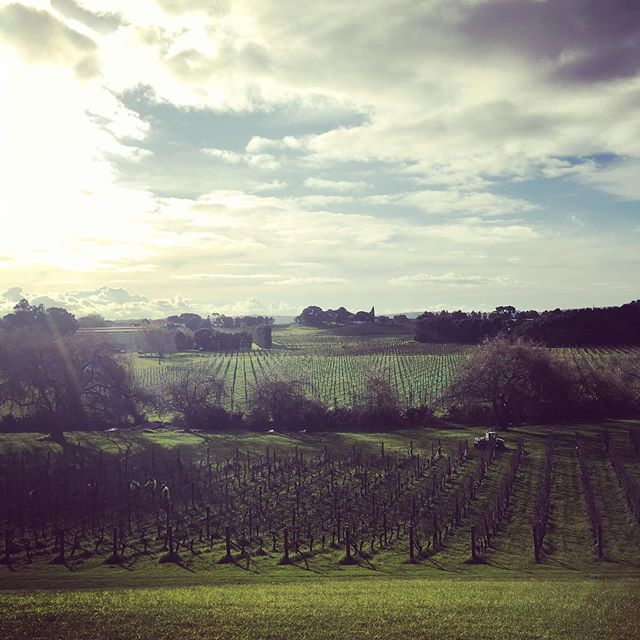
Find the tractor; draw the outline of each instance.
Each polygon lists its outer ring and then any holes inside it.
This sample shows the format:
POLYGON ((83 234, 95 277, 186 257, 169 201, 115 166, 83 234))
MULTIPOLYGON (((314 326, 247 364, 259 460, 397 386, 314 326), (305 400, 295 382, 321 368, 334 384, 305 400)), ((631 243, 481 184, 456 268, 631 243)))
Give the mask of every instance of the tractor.
POLYGON ((484 436, 474 438, 474 447, 478 449, 485 449, 489 447, 492 442, 493 442, 496 449, 506 449, 506 444, 504 439, 497 437, 496 432, 490 431, 486 431, 484 436))

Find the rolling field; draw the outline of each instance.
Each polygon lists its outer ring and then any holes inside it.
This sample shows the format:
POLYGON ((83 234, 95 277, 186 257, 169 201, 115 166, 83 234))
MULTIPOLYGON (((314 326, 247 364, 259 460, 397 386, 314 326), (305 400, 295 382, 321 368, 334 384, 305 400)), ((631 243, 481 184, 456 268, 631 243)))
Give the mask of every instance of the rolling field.
POLYGON ((65 449, 32 433, 1 436, 2 514, 12 531, 9 565, 0 567, 0 635, 19 638, 147 638, 174 635, 189 638, 398 638, 634 638, 640 629, 640 527, 612 462, 615 451, 634 486, 640 485, 640 461, 632 440, 640 425, 631 421, 606 424, 515 429, 507 434, 508 449, 489 460, 482 478, 457 518, 447 510, 466 495, 460 492, 487 456, 472 448, 457 462, 461 444, 479 433, 470 429, 428 430, 379 434, 244 434, 236 436, 159 430, 68 434, 65 449), (494 511, 520 443, 524 446, 503 512, 487 547, 478 545, 478 560, 471 562, 470 529, 494 511), (549 442, 553 442, 547 528, 540 563, 535 562, 532 528, 549 442), (72 488, 101 473, 94 462, 111 460, 108 492, 93 520, 72 488), (51 492, 60 494, 57 511, 29 512, 23 493, 48 463, 51 492), (154 496, 141 502, 127 492, 131 477, 143 481, 153 465, 157 478, 171 488, 171 508, 154 496), (601 528, 604 555, 599 560, 581 467, 585 461, 601 528), (324 502, 323 483, 331 469, 336 478, 337 504, 342 520, 336 536, 336 507, 324 502), (61 563, 53 520, 66 529, 64 559, 61 563), (289 528, 290 564, 283 564, 283 525, 289 528), (371 506, 372 497, 388 517, 388 537, 384 540, 382 515, 371 506), (429 546, 435 513, 440 518, 438 542, 429 546), (347 525, 355 564, 345 564, 347 525), (112 557, 112 528, 120 535, 117 562, 112 557), (226 556, 225 527, 230 527, 231 560, 222 563, 226 556), (167 524, 172 527, 175 556, 170 559, 167 524), (6 497, 23 491, 22 508, 6 497), (207 471, 218 468, 217 481, 207 484, 207 471), (363 486, 363 470, 379 479, 363 486), (576 447, 576 430, 582 439, 583 462, 576 447), (415 542, 413 563, 410 557, 411 527, 415 542), (7 514, 18 514, 22 522, 7 522, 7 514), (209 533, 205 532, 206 505, 210 510, 209 533), (604 426, 609 434, 609 454, 604 446, 604 426), (55 475, 64 468, 68 487, 55 475), (135 505, 128 525, 127 502, 135 505), (253 509, 253 523, 247 524, 248 509, 253 509), (270 480, 266 461, 273 465, 270 480))

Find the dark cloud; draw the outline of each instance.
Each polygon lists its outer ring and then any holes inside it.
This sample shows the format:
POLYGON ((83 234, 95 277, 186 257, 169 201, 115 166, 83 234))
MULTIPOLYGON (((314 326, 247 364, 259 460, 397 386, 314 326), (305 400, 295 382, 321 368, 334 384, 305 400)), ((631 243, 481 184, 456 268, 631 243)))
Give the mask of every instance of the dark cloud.
POLYGON ((120 26, 127 24, 119 14, 99 12, 101 13, 92 12, 82 7, 72 0, 51 0, 51 6, 67 17, 77 20, 85 24, 99 33, 107 33, 115 31, 120 26))
POLYGON ((640 68, 640 2, 636 0, 556 0, 542 2, 538 0, 497 0, 474 6, 463 19, 461 31, 480 47, 492 50, 504 50, 522 54, 533 59, 554 63, 553 78, 567 82, 595 82, 635 75, 640 68))
POLYGON ((0 38, 6 41, 14 47, 24 56, 34 62, 71 66, 79 77, 90 77, 98 74, 99 68, 96 43, 86 36, 70 28, 48 12, 34 9, 18 4, 12 4, 0 8, 0 38))

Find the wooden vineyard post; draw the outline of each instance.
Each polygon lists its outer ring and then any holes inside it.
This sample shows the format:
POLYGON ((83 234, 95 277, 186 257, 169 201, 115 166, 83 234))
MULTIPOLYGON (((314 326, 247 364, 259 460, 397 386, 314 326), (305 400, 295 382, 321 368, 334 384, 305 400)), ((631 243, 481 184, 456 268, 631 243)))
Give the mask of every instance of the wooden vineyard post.
POLYGON ((225 555, 218 561, 222 564, 232 563, 233 559, 231 551, 231 538, 230 527, 226 525, 225 530, 225 555))
POLYGON ((175 562, 176 563, 180 562, 180 557, 177 551, 177 547, 174 546, 174 533, 173 526, 169 526, 167 530, 167 537, 168 553, 162 558, 161 558, 160 562, 167 563, 175 562))
POLYGON ((351 551, 351 539, 350 528, 347 526, 345 530, 345 556, 340 562, 341 565, 352 565, 357 564, 357 560, 352 556, 351 551))
POLYGON ((118 529, 114 527, 112 533, 112 552, 111 556, 107 559, 106 564, 118 564, 120 561, 118 550, 118 529))
POLYGON ((117 528, 113 528, 112 549, 112 556, 114 561, 117 561, 118 557, 118 532, 117 528))
POLYGON ((472 561, 476 562, 477 560, 476 545, 476 531, 475 526, 471 525, 471 553, 472 561))
POLYGON ((415 548, 414 533, 414 527, 412 523, 409 527, 409 563, 416 563, 415 555, 415 551, 414 546, 415 548))
POLYGON ((540 563, 541 561, 540 548, 538 532, 538 529, 536 525, 533 525, 532 529, 533 531, 533 538, 534 550, 535 562, 540 563))
POLYGON ((438 545, 438 523, 437 514, 434 513, 433 518, 433 548, 436 549, 438 545))
POLYGON ((7 529, 5 529, 5 534, 4 539, 5 537, 4 556, 3 563, 10 567, 11 560, 10 562, 11 544, 11 532, 7 529))
POLYGON ((283 531, 283 545, 284 547, 283 552, 283 556, 280 561, 280 564, 283 565, 291 564, 291 561, 289 553, 289 532, 286 526, 283 531))
POLYGON ((58 537, 59 553, 57 557, 54 562, 58 564, 65 564, 66 561, 65 556, 65 533, 64 529, 60 529, 57 534, 58 537))
POLYGON ((596 528, 596 542, 597 554, 598 560, 602 560, 604 556, 603 549, 602 525, 598 524, 596 528))

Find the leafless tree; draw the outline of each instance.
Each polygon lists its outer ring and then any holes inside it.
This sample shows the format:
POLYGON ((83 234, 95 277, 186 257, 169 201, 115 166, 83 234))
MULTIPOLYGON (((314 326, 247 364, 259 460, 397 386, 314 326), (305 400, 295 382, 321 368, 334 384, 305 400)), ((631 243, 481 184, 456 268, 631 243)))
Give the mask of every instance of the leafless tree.
POLYGON ((161 390, 162 396, 159 404, 166 410, 178 414, 189 427, 199 426, 208 420, 213 410, 221 408, 225 393, 225 385, 224 380, 216 376, 213 368, 201 365, 197 366, 180 367, 178 378, 161 390))
POLYGON ((272 423, 283 429, 296 429, 305 428, 315 424, 324 414, 323 408, 316 402, 306 397, 301 384, 295 380, 282 378, 275 376, 270 376, 260 380, 255 384, 251 398, 251 411, 254 419, 272 423))
POLYGON ((548 349, 520 340, 512 341, 502 338, 496 338, 485 342, 473 351, 463 366, 461 373, 446 394, 444 402, 452 417, 475 416, 481 419, 489 419, 500 429, 506 429, 512 423, 538 419, 562 411, 562 403, 571 402, 573 391, 570 373, 565 366, 551 355, 548 349))
POLYGON ((111 347, 93 339, 74 336, 57 337, 31 329, 18 329, 0 334, 0 349, 2 356, 0 379, 0 402, 17 414, 34 417, 48 430, 56 431, 68 427, 121 423, 139 417, 136 391, 130 374, 122 365, 111 347))

